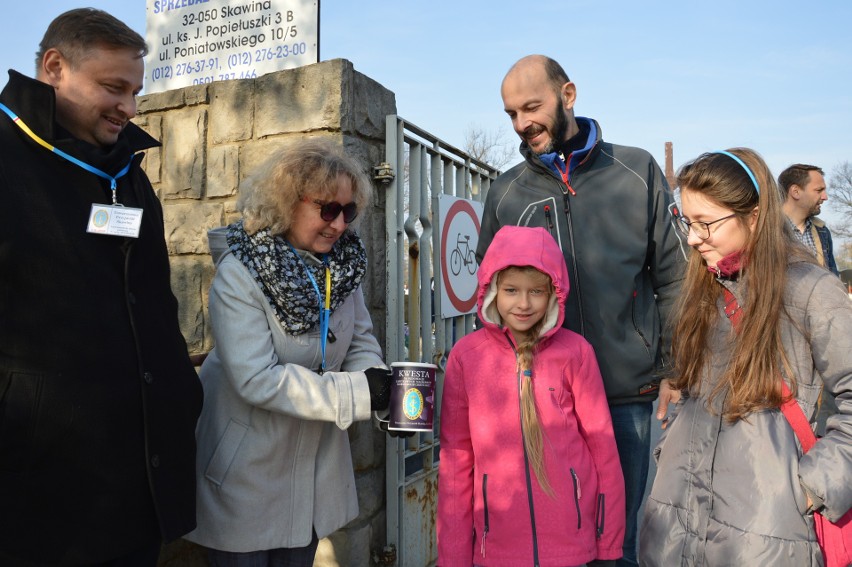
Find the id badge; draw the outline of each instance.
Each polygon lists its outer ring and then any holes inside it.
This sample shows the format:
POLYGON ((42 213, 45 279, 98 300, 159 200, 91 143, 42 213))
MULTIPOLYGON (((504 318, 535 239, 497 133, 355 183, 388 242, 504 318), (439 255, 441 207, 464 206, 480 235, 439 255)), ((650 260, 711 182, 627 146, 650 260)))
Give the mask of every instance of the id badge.
POLYGON ((143 209, 120 206, 97 204, 93 203, 87 228, 89 233, 138 238, 140 232, 143 209))

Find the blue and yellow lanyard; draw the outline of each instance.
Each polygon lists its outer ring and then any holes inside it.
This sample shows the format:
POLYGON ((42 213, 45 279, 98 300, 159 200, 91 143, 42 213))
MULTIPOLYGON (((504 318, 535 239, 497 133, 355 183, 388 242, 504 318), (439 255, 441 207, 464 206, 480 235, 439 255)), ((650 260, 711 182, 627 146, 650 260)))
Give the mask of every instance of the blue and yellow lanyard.
POLYGON ((109 180, 112 194, 112 204, 118 206, 122 206, 117 201, 116 191, 117 189, 117 180, 123 176, 128 172, 133 160, 133 155, 125 167, 116 176, 111 176, 100 170, 66 153, 47 142, 34 133, 19 117, 4 104, 0 102, 0 110, 2 110, 31 138, 40 145, 57 155, 75 164, 82 168, 103 178, 109 180))
POLYGON ((325 270, 325 282, 326 292, 324 298, 314 277, 307 265, 292 245, 288 241, 288 245, 294 253, 301 261, 310 280, 317 294, 319 303, 319 314, 321 345, 321 352, 322 360, 320 373, 324 372, 326 364, 326 345, 328 340, 330 316, 331 282, 331 275, 327 255, 323 255, 322 260, 325 270))

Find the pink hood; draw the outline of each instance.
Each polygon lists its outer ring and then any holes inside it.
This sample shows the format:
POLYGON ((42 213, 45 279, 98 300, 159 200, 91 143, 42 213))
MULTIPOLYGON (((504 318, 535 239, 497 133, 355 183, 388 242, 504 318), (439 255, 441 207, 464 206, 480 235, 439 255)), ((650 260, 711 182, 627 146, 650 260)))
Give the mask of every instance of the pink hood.
POLYGON ((550 276, 555 289, 542 330, 542 335, 551 334, 562 325, 564 318, 564 306, 569 290, 569 282, 567 269, 562 252, 553 237, 543 228, 520 227, 507 225, 498 230, 483 259, 478 271, 479 289, 477 299, 480 320, 487 325, 500 325, 501 321, 495 304, 496 290, 496 273, 510 266, 530 266, 550 276))

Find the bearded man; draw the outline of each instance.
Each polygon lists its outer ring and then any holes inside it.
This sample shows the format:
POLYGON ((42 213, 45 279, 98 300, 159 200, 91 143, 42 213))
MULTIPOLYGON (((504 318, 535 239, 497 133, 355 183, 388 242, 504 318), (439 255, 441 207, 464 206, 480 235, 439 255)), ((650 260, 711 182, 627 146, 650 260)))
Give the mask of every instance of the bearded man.
POLYGON ((525 161, 498 177, 487 193, 476 256, 481 259, 498 229, 505 225, 545 227, 561 247, 569 270, 570 289, 566 304, 564 326, 584 336, 594 347, 603 378, 625 481, 627 500, 624 557, 616 564, 638 566, 636 547, 637 517, 643 498, 649 466, 652 403, 660 394, 657 417, 665 425, 668 403, 679 397, 663 379, 670 342, 668 314, 680 287, 685 258, 673 222, 673 196, 657 163, 647 151, 604 142, 597 121, 573 115, 577 89, 558 62, 541 55, 530 55, 513 64, 500 88, 505 110, 521 140, 520 151, 525 161))

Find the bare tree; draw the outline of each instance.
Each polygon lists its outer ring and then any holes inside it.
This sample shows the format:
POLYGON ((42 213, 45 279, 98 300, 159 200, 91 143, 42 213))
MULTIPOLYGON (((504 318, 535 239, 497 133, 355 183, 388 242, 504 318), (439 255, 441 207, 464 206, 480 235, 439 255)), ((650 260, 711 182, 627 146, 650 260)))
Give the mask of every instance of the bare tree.
POLYGON ((843 241, 834 241, 834 257, 839 270, 852 269, 852 242, 847 240, 843 241))
POLYGON ((844 161, 834 167, 830 175, 828 184, 829 196, 827 206, 841 215, 844 222, 838 226, 834 225, 831 228, 832 232, 840 236, 848 238, 852 238, 852 162, 844 161))
POLYGON ((506 140, 505 130, 499 128, 491 131, 475 125, 469 125, 465 132, 464 151, 474 158, 490 165, 501 171, 516 155, 516 147, 506 140))

